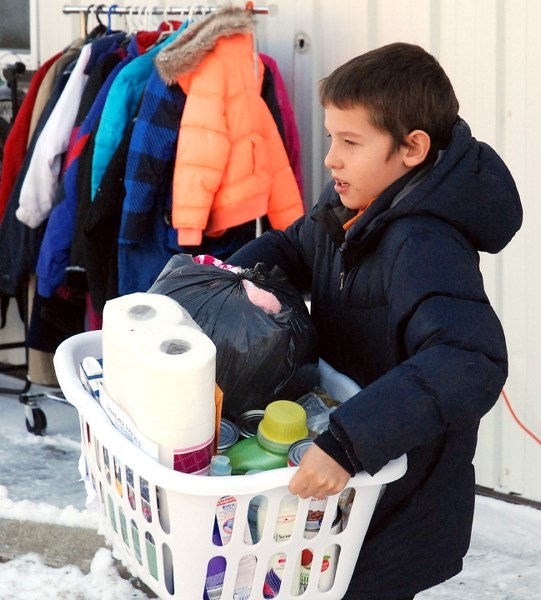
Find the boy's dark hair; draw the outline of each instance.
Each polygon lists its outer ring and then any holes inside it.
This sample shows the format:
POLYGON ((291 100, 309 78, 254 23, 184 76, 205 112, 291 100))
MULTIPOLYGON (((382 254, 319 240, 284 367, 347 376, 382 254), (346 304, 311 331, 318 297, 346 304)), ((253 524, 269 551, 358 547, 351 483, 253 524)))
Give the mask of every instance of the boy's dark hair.
POLYGON ((369 110, 374 126, 391 134, 397 148, 402 144, 406 135, 416 129, 421 129, 430 136, 431 144, 426 163, 436 159, 438 151, 447 147, 451 138, 451 132, 458 115, 459 105, 450 80, 437 60, 422 48, 416 45, 404 43, 393 43, 368 52, 352 59, 336 69, 333 73, 321 81, 319 90, 321 105, 326 106, 330 104, 340 109, 346 109, 361 105, 369 110))

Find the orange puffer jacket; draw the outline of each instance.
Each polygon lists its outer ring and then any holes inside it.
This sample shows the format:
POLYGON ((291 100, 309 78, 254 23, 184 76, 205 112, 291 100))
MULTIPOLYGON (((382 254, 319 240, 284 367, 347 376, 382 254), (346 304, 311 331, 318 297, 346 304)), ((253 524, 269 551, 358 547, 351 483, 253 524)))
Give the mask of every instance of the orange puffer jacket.
POLYGON ((187 95, 181 119, 173 181, 172 223, 177 230, 179 245, 200 245, 203 235, 218 236, 229 228, 267 215, 273 228, 283 229, 304 213, 302 199, 281 138, 274 120, 260 94, 264 65, 254 49, 251 14, 236 9, 228 9, 191 26, 158 55, 156 63, 161 75, 167 82, 176 81, 187 95))

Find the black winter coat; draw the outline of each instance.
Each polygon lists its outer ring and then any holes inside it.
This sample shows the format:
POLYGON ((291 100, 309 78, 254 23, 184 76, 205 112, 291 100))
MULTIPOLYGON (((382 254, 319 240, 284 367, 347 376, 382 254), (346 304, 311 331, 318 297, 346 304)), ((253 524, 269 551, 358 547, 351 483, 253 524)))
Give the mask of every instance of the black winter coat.
POLYGON ((363 468, 373 475, 390 460, 407 453, 408 471, 404 477, 388 485, 371 521, 346 600, 395 600, 415 594, 458 573, 469 545, 475 497, 473 460, 479 421, 496 402, 507 376, 507 350, 500 321, 488 301, 479 267, 479 251, 497 253, 505 247, 522 224, 522 210, 518 193, 510 172, 492 148, 475 140, 465 122, 457 121, 451 144, 434 165, 408 174, 389 187, 345 234, 342 226, 354 213, 342 205, 330 182, 314 209, 283 232, 268 232, 233 255, 228 261, 248 268, 261 261, 269 267, 278 264, 297 286, 311 292, 311 310, 319 335, 320 355, 339 371, 354 379, 363 389, 333 413, 329 430, 318 437, 316 443, 352 473, 363 468))

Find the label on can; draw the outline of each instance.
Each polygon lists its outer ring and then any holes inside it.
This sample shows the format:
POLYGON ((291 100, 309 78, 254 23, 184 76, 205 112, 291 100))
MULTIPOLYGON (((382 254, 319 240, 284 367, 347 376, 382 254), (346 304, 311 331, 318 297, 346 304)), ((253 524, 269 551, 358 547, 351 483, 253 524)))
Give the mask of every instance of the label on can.
POLYGON ((306 535, 307 532, 314 532, 314 536, 320 529, 328 499, 325 495, 321 497, 312 497, 310 501, 309 508, 307 515, 307 519, 305 524, 305 537, 310 537, 306 535))
POLYGON ((221 453, 234 445, 238 441, 239 437, 239 430, 235 423, 224 417, 220 421, 220 427, 218 447, 218 452, 221 453))
POLYGON ((313 438, 304 438, 293 443, 290 447, 288 453, 288 466, 298 466, 307 449, 313 444, 313 438))
POLYGON ((258 426, 264 415, 264 410, 255 409, 243 412, 235 419, 235 423, 239 430, 240 435, 245 438, 247 438, 255 436, 257 432, 258 426))
MULTIPOLYGON (((327 502, 327 496, 320 497, 312 497, 309 506, 305 528, 305 532, 314 532, 314 536, 320 528, 327 502)), ((288 466, 298 466, 307 449, 313 444, 313 438, 306 438, 293 443, 288 452, 288 466)))
MULTIPOLYGON (((337 511, 334 517, 330 531, 332 534, 336 534, 342 532, 342 516, 341 511, 339 507, 337 507, 337 511)), ((314 529, 308 530, 310 529, 305 529, 304 534, 304 538, 309 539, 314 538, 317 534, 319 530, 314 529)))

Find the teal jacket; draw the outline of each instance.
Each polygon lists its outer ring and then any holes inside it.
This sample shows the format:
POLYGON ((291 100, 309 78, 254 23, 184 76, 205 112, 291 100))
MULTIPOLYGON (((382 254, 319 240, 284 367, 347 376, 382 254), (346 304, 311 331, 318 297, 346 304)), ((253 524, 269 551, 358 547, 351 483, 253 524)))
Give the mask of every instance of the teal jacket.
POLYGON ((137 112, 144 89, 154 68, 154 58, 163 48, 177 38, 186 27, 181 27, 180 29, 170 34, 166 39, 135 59, 125 66, 115 79, 107 97, 96 136, 92 164, 91 187, 91 197, 94 198, 106 169, 123 137, 129 124, 137 112))

